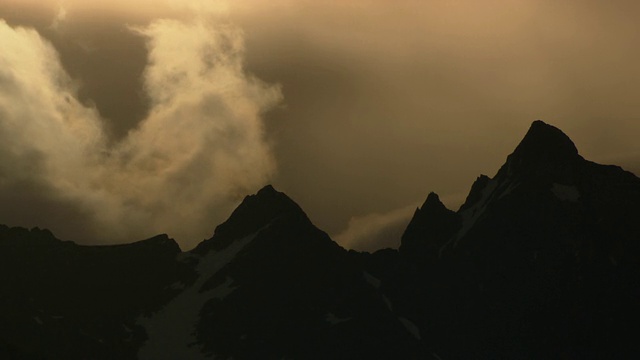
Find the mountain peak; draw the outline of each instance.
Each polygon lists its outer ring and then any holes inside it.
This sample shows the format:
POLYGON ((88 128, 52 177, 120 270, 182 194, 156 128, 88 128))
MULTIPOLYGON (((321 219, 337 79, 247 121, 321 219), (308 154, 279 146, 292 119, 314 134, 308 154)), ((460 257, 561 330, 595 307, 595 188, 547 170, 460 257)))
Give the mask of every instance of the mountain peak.
POLYGON ((256 194, 258 196, 271 196, 279 193, 270 183, 259 190, 256 194))
POLYGON ((565 164, 580 158, 577 148, 571 139, 559 129, 540 120, 536 120, 532 124, 523 139, 512 154, 508 158, 506 164, 500 169, 499 174, 506 172, 512 173, 528 169, 538 170, 541 167, 546 167, 550 164, 565 164))
POLYGON ((559 129, 540 120, 536 120, 532 124, 530 128, 525 136, 514 152, 514 154, 519 156, 551 161, 555 159, 566 157, 574 157, 578 155, 578 150, 570 138, 559 129))
POLYGON ((445 205, 442 203, 438 195, 434 192, 430 192, 427 197, 427 198, 423 204, 421 210, 430 209, 446 209, 445 205))
POLYGON ((433 257, 437 256, 438 250, 453 234, 459 226, 459 215, 453 211, 447 209, 435 192, 430 192, 421 208, 416 209, 414 215, 402 236, 399 251, 404 255, 414 258, 429 257, 433 257))
POLYGON ((267 225, 273 220, 279 217, 289 214, 304 214, 303 210, 290 198, 285 194, 276 190, 271 185, 267 185, 260 190, 254 195, 246 196, 240 205, 233 212, 228 220, 216 228, 215 235, 226 235, 232 233, 241 232, 244 234, 236 234, 233 236, 243 236, 251 233, 267 225))
MULTIPOLYGON (((229 218, 215 229, 214 238, 221 239, 225 239, 217 242, 220 244, 225 244, 235 239, 239 239, 243 237, 256 232, 269 224, 274 220, 282 217, 289 216, 301 217, 307 219, 306 215, 302 209, 290 198, 285 194, 276 190, 273 186, 267 185, 253 195, 246 196, 239 206, 234 210, 229 218)), ((205 241, 196 248, 197 251, 202 251, 204 245, 210 241, 205 241)))

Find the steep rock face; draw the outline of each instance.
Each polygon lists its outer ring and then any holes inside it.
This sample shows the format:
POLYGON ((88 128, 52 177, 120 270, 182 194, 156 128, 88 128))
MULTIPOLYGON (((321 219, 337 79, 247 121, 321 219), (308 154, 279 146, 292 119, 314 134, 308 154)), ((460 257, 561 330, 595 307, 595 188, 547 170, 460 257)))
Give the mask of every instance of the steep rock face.
MULTIPOLYGON (((618 167, 599 165, 583 159, 569 138, 555 127, 536 120, 520 144, 494 178, 482 176, 475 182, 465 204, 457 212, 462 224, 439 250, 440 257, 434 260, 434 256, 406 257, 408 261, 419 265, 422 273, 401 275, 404 281, 412 276, 419 280, 407 282, 394 296, 403 299, 419 288, 420 299, 406 304, 405 312, 418 314, 421 325, 437 330, 430 334, 441 355, 482 358, 507 357, 547 357, 562 353, 575 357, 603 357, 638 352, 628 340, 628 329, 639 319, 637 302, 640 297, 638 282, 640 259, 640 179, 618 167), (465 348, 455 347, 460 343, 468 344, 465 348)), ((414 219, 427 227, 429 220, 414 219)))
POLYGON ((407 257, 416 259, 433 258, 439 256, 439 250, 458 230, 462 224, 461 217, 457 213, 446 208, 436 193, 430 193, 422 207, 416 210, 402 237, 401 245, 399 249, 400 253, 407 257))

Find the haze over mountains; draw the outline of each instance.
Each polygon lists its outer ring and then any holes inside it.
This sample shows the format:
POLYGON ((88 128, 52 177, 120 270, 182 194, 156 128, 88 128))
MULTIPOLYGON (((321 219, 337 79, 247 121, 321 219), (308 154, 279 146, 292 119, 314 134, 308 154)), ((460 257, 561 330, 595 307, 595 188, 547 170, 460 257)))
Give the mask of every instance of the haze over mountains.
POLYGON ((398 250, 384 249, 371 254, 345 250, 317 228, 291 198, 269 186, 246 198, 223 224, 217 226, 212 237, 185 253, 166 234, 132 244, 113 246, 84 246, 58 240, 48 230, 0 227, 0 274, 4 289, 0 295, 0 357, 20 359, 330 359, 374 358, 389 359, 445 359, 638 358, 640 351, 635 330, 640 320, 640 179, 619 167, 593 163, 580 156, 574 144, 561 130, 537 120, 494 177, 479 176, 458 211, 447 209, 435 193, 430 193, 407 227, 398 250))

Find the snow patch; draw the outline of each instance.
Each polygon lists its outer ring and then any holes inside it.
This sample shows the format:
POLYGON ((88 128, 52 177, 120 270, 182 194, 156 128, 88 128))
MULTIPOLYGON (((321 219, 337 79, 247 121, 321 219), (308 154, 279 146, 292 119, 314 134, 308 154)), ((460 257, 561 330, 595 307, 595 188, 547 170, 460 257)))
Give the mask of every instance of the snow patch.
POLYGON ((209 291, 199 292, 206 281, 231 262, 239 252, 249 244, 261 230, 244 238, 235 241, 225 248, 219 251, 212 251, 201 257, 196 269, 200 275, 195 283, 187 288, 168 303, 163 309, 149 317, 141 317, 136 322, 145 328, 149 338, 138 351, 138 359, 210 359, 213 355, 207 355, 203 353, 201 348, 197 343, 195 326, 199 318, 199 312, 207 301, 212 298, 223 298, 233 291, 231 284, 233 280, 228 277, 225 283, 209 291))
POLYGON ((366 282, 370 285, 376 289, 379 289, 381 284, 380 280, 375 277, 369 273, 365 271, 363 271, 363 276, 366 282))
POLYGON ((459 213, 461 215, 463 223, 462 228, 439 249, 439 256, 441 256, 444 249, 453 243, 453 247, 456 247, 460 239, 469 231, 484 212, 489 204, 489 200, 492 196, 498 186, 498 182, 496 180, 490 179, 483 190, 481 199, 471 207, 459 213))
POLYGON ((186 252, 182 252, 177 255, 176 259, 181 262, 185 262, 187 263, 191 261, 198 261, 199 257, 198 256, 191 253, 186 252))
POLYGON ((352 319, 352 317, 344 318, 337 317, 336 315, 330 312, 328 312, 325 317, 325 319, 328 323, 332 325, 336 325, 350 320, 352 319))
POLYGON ((393 312, 393 307, 391 302, 387 297, 383 295, 382 298, 390 312, 393 312))
POLYGON ((238 286, 232 286, 232 285, 234 281, 231 277, 226 277, 225 283, 222 284, 216 287, 209 292, 210 297, 222 300, 227 296, 233 292, 237 287, 238 286))
POLYGON ((580 193, 578 189, 574 186, 565 185, 554 183, 551 190, 556 197, 562 201, 566 201, 574 203, 578 201, 580 197, 580 193))
POLYGON ((421 340, 420 330, 419 329, 414 323, 407 319, 403 317, 399 317, 398 320, 402 323, 405 328, 412 336, 418 340, 421 340))
POLYGON ((519 185, 519 183, 511 183, 505 190, 501 192, 499 197, 497 198, 500 199, 501 199, 511 194, 513 190, 517 188, 519 185))
POLYGON ((181 282, 177 281, 179 282, 175 282, 168 287, 169 289, 174 290, 183 290, 185 288, 185 284, 181 282))

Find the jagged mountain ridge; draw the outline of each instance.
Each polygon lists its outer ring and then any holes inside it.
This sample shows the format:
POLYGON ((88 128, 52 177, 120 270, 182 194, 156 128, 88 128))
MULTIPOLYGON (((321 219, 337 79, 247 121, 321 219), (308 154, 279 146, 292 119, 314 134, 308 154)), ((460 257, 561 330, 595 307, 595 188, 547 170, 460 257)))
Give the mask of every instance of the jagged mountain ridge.
MULTIPOLYGON (((614 217, 612 213, 621 215, 619 220, 623 222, 616 227, 631 228, 634 234, 638 234, 638 224, 633 215, 637 212, 635 204, 640 195, 639 191, 640 181, 635 175, 616 166, 601 165, 588 161, 581 157, 572 141, 558 129, 539 120, 534 122, 522 141, 500 169, 493 179, 483 174, 475 181, 466 200, 457 212, 457 221, 452 220, 444 221, 441 217, 456 217, 439 200, 435 193, 430 194, 422 208, 417 210, 403 237, 401 247, 411 246, 413 239, 412 228, 440 217, 435 226, 445 227, 449 230, 429 230, 435 242, 447 242, 438 247, 438 255, 455 247, 458 243, 493 206, 507 207, 503 203, 522 203, 528 206, 540 204, 540 200, 551 201, 557 200, 567 206, 580 203, 586 206, 598 216, 597 221, 614 217), (423 212, 432 212, 423 221, 423 212)), ((521 214, 517 216, 524 219, 531 218, 521 214)))
POLYGON ((185 254, 166 235, 124 246, 85 247, 57 240, 47 231, 0 227, 0 261, 7 290, 0 296, 0 324, 0 355, 4 358, 130 359, 219 358, 385 358, 392 359, 467 358, 625 358, 640 354, 629 328, 638 320, 640 235, 639 222, 640 179, 618 167, 598 165, 582 158, 571 140, 556 128, 537 120, 494 178, 480 175, 459 211, 448 210, 432 192, 407 227, 399 250, 385 249, 372 254, 344 250, 314 225, 293 200, 269 186, 246 198, 225 223, 218 226, 212 237, 185 254))
POLYGON ((640 178, 615 166, 603 166, 583 159, 570 139, 555 127, 536 121, 516 149, 494 177, 480 176, 473 185, 466 201, 455 214, 439 205, 431 205, 428 209, 437 209, 429 221, 415 215, 403 236, 400 252, 405 258, 411 258, 416 268, 411 274, 396 275, 397 282, 418 277, 424 285, 409 283, 395 295, 402 300, 414 291, 414 285, 425 289, 413 303, 406 304, 406 309, 420 324, 432 324, 434 345, 445 356, 485 358, 549 358, 564 354, 572 358, 604 358, 638 352, 638 348, 626 339, 635 321, 640 319, 638 313, 640 262, 640 178), (442 230, 444 216, 450 217, 449 226, 442 230), (453 347, 457 343, 467 343, 466 349, 453 347), (418 257, 411 250, 417 247, 423 251, 418 257))
MULTIPOLYGON (((360 267, 352 262, 347 252, 330 239, 328 235, 315 227, 300 207, 284 194, 267 185, 255 195, 247 196, 226 222, 217 227, 213 236, 191 252, 190 257, 196 260, 202 281, 196 284, 202 301, 194 301, 200 311, 195 321, 196 335, 191 339, 199 345, 199 355, 193 354, 190 358, 206 358, 212 356, 241 359, 266 358, 322 359, 351 357, 368 358, 379 356, 408 358, 425 355, 418 341, 399 318, 394 313, 375 284, 375 280, 360 267)), ((157 348, 141 352, 141 358, 151 359, 170 352, 172 348, 162 349, 163 344, 159 342, 160 352, 157 348)), ((167 330, 173 328, 171 322, 154 324, 167 330)), ((179 352, 173 357, 182 357, 179 352)))
MULTIPOLYGON (((164 235, 130 245, 85 247, 56 239, 47 231, 3 228, 8 235, 0 237, 0 249, 18 248, 12 254, 15 259, 31 258, 33 247, 39 253, 53 254, 45 268, 55 276, 37 297, 44 301, 87 293, 90 298, 107 297, 100 302, 83 301, 79 309, 20 308, 15 304, 25 299, 16 281, 5 297, 12 300, 0 318, 1 323, 25 323, 30 329, 17 337, 6 331, 0 343, 0 354, 8 358, 55 358, 82 359, 88 357, 100 359, 125 358, 152 359, 204 359, 216 357, 242 359, 265 358, 303 358, 307 359, 395 357, 408 358, 430 358, 420 344, 420 336, 411 320, 398 317, 379 288, 379 281, 351 259, 351 255, 314 226, 300 207, 284 194, 267 185, 255 195, 248 196, 226 222, 217 227, 214 236, 190 252, 180 253, 175 242, 164 235), (117 298, 142 289, 151 298, 103 313, 113 299, 105 294, 108 289, 115 292, 117 298), (54 267, 69 259, 57 257, 66 248, 72 248, 71 267, 57 274, 54 267), (78 321, 61 330, 59 324, 68 318, 78 321), (138 268, 126 260, 141 259, 138 268), (118 269, 112 278, 105 279, 103 275, 118 269), (128 282, 132 287, 118 287, 120 281, 128 282), (48 340, 39 336, 44 328, 48 333, 48 340), (46 246, 40 246, 42 234, 46 235, 46 246), (149 273, 158 275, 152 283, 148 280, 149 273), (73 264, 74 257, 81 258, 80 264, 73 264), (71 293, 64 294, 61 289, 71 288, 71 293), (19 315, 19 320, 12 321, 15 312, 19 315), (125 278, 128 273, 142 275, 125 278)), ((20 282, 40 284, 42 273, 28 273, 20 282)), ((19 265, 7 266, 6 276, 19 265)), ((39 285, 28 285, 36 291, 39 285)))

